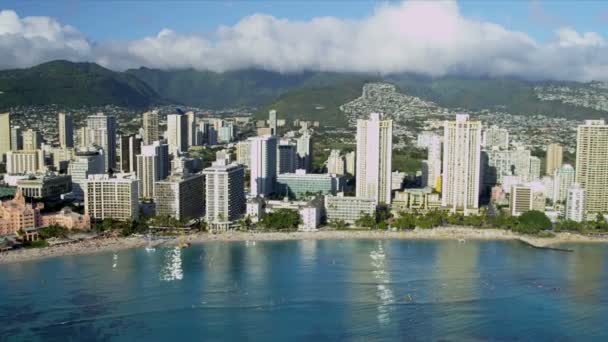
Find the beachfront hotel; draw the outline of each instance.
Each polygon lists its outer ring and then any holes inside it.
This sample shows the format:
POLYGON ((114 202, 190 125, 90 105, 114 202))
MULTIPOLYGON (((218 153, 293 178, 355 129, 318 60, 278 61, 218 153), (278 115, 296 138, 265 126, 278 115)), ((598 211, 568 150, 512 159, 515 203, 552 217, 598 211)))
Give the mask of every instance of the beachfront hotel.
POLYGON ((252 196, 264 195, 268 195, 274 192, 274 188, 276 180, 277 166, 277 141, 276 137, 269 135, 259 136, 249 138, 250 146, 250 184, 251 188, 250 192, 252 196))
POLYGON ((392 120, 382 120, 380 114, 373 112, 368 120, 357 120, 357 136, 356 141, 357 145, 356 166, 356 197, 373 199, 378 203, 390 204, 391 200, 392 154, 392 138, 393 124, 392 120))
POLYGON ((119 174, 115 176, 110 176, 106 174, 89 176, 86 183, 85 200, 85 213, 90 216, 92 221, 100 221, 106 218, 121 221, 133 220, 139 218, 139 180, 132 174, 119 174))
POLYGON ((604 120, 586 120, 584 124, 578 126, 577 133, 576 176, 576 183, 586 190, 586 213, 587 219, 591 219, 599 213, 608 213, 608 171, 608 125, 606 125, 604 120))
POLYGON ((156 216, 168 216, 173 217, 178 220, 188 220, 198 218, 204 216, 205 175, 201 174, 192 174, 183 173, 172 175, 163 180, 157 181, 155 185, 154 201, 156 209, 156 216))
POLYGON ((158 141, 154 141, 151 145, 144 145, 141 149, 141 154, 136 156, 137 174, 140 181, 139 184, 139 197, 145 199, 151 199, 154 197, 155 185, 156 182, 165 178, 169 175, 169 146, 158 141))
POLYGON ((324 204, 326 213, 327 222, 338 221, 343 221, 346 223, 353 223, 364 215, 369 215, 373 217, 375 215, 377 203, 375 199, 358 197, 347 197, 342 193, 338 193, 336 196, 330 195, 325 196, 325 200, 324 204))
POLYGON ((244 188, 245 169, 242 165, 235 163, 228 164, 226 159, 218 159, 209 167, 203 170, 205 178, 206 218, 210 230, 215 231, 227 230, 239 219, 242 217, 246 209, 246 202, 244 188))
POLYGON ((481 122, 469 120, 469 114, 458 114, 455 121, 445 121, 444 126, 444 143, 442 192, 442 206, 452 212, 461 212, 465 215, 478 212, 480 187, 480 162, 481 122))

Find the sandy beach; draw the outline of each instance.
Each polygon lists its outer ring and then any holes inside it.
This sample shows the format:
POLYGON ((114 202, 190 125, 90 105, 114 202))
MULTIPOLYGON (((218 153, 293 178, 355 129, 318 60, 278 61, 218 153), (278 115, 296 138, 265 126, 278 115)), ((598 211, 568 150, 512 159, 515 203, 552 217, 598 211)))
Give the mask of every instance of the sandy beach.
MULTIPOLYGON (((521 235, 510 231, 497 229, 484 229, 460 227, 442 227, 433 229, 420 229, 396 232, 360 230, 343 230, 339 231, 327 230, 312 232, 228 232, 216 234, 202 233, 186 235, 178 239, 164 240, 156 240, 151 243, 155 246, 173 246, 183 242, 195 244, 213 241, 269 241, 314 239, 318 240, 341 239, 395 239, 418 240, 518 240, 536 247, 548 247, 570 242, 608 242, 608 237, 597 237, 568 233, 558 233, 553 237, 545 238, 521 235)), ((34 249, 22 249, 0 253, 0 264, 12 263, 40 259, 57 256, 90 254, 134 248, 142 248, 148 244, 147 239, 140 237, 128 237, 126 238, 107 238, 84 241, 70 244, 34 249)))

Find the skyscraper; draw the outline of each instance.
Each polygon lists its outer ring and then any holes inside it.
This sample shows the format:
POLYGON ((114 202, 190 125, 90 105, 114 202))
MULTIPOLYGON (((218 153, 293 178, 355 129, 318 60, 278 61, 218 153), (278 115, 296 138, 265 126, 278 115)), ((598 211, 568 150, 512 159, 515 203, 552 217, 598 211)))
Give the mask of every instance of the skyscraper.
POLYGON ((11 130, 10 113, 2 113, 0 116, 0 160, 4 160, 5 156, 7 152, 11 151, 11 130))
POLYGON ((32 129, 28 129, 22 132, 22 138, 23 150, 29 151, 39 149, 41 146, 42 142, 42 138, 39 132, 32 129))
POLYGON ((307 129, 297 140, 297 151, 298 165, 298 169, 304 169, 308 172, 312 171, 313 142, 312 136, 307 129))
POLYGON ((59 113, 58 116, 59 143, 61 148, 70 148, 74 147, 74 130, 73 119, 70 114, 63 113, 59 113))
POLYGON ((143 132, 144 130, 143 137, 143 145, 150 145, 155 141, 159 139, 159 112, 156 110, 150 111, 143 113, 142 122, 143 132))
POLYGON ((465 214, 476 213, 479 207, 480 169, 480 162, 481 122, 469 120, 469 116, 465 114, 458 114, 455 121, 445 121, 444 126, 444 144, 442 190, 442 206, 448 208, 453 212, 461 212, 465 214))
POLYGON ((14 151, 22 150, 23 148, 23 141, 22 130, 20 126, 13 126, 10 131, 11 143, 11 150, 14 151))
POLYGON ((120 137, 120 168, 123 173, 129 173, 136 172, 137 167, 136 156, 141 153, 142 140, 135 135, 124 135, 120 137))
POLYGON ((567 200, 568 191, 575 181, 575 169, 569 164, 563 164, 561 167, 554 171, 553 192, 553 202, 563 202, 567 200))
POLYGON ((139 194, 140 198, 150 199, 154 197, 155 183, 166 178, 169 174, 169 155, 168 146, 157 141, 150 145, 146 145, 142 146, 140 155, 137 155, 137 175, 140 181, 139 184, 139 194))
POLYGON ((180 174, 174 174, 163 180, 155 182, 155 190, 154 199, 157 216, 170 216, 180 220, 187 220, 197 218, 204 216, 204 202, 205 188, 204 184, 205 176, 202 174, 180 174))
POLYGON ((277 159, 277 174, 286 173, 294 173, 297 168, 297 160, 296 145, 287 140, 281 140, 278 146, 277 159))
POLYGON ((441 154, 442 145, 441 138, 437 135, 433 135, 429 137, 429 141, 427 149, 426 170, 426 174, 423 173, 423 185, 428 187, 437 188, 440 181, 441 173, 441 161, 442 163, 441 154))
POLYGON ((554 172, 562 166, 563 158, 563 146, 554 143, 547 146, 546 157, 546 169, 545 171, 547 175, 553 175, 554 172))
POLYGON ((576 176, 576 183, 586 190, 586 213, 588 219, 599 213, 608 213, 608 171, 608 125, 606 125, 604 120, 586 120, 584 124, 578 126, 577 133, 576 176))
POLYGON ((380 114, 376 113, 372 113, 369 120, 357 120, 357 135, 356 174, 356 196, 358 197, 374 199, 379 203, 391 204, 392 172, 392 120, 381 120, 380 114))
POLYGON ((119 174, 115 176, 105 175, 95 175, 89 176, 86 183, 85 200, 85 214, 89 215, 91 220, 99 222, 107 218, 123 221, 137 219, 139 215, 138 186, 139 181, 131 174, 119 174))
POLYGON ((227 164, 225 160, 218 160, 212 164, 212 166, 204 170, 205 180, 206 217, 210 230, 228 230, 235 221, 242 217, 246 209, 246 202, 244 190, 244 180, 245 170, 243 166, 235 163, 227 164))
POLYGON ((271 134, 276 136, 277 134, 277 115, 276 110, 270 110, 269 113, 269 125, 271 129, 271 134))
POLYGON ((340 150, 332 149, 327 161, 327 174, 345 175, 345 161, 344 157, 340 154, 340 150))
POLYGON ((102 147, 105 158, 105 169, 107 170, 116 168, 116 121, 114 116, 106 115, 103 113, 98 113, 98 114, 87 117, 87 133, 88 145, 94 145, 102 147))
POLYGON ((181 114, 171 114, 167 116, 167 138, 169 149, 170 154, 175 155, 183 153, 188 151, 188 116, 181 114))
POLYGON ((250 170, 251 168, 250 175, 251 195, 255 196, 260 195, 268 195, 273 193, 276 180, 277 165, 277 139, 273 136, 267 135, 265 136, 260 136, 252 137, 248 139, 251 145, 250 149, 251 153, 250 170))
POLYGON ((194 113, 195 112, 190 111, 185 114, 185 115, 187 119, 187 128, 188 142, 188 146, 195 146, 199 145, 197 138, 197 134, 196 117, 194 113))
POLYGON ((68 168, 68 173, 72 178, 72 197, 78 200, 84 200, 84 195, 86 188, 87 179, 89 175, 102 174, 106 172, 105 167, 105 159, 103 155, 103 150, 99 150, 95 148, 90 148, 92 149, 77 151, 74 157, 70 162, 68 168))

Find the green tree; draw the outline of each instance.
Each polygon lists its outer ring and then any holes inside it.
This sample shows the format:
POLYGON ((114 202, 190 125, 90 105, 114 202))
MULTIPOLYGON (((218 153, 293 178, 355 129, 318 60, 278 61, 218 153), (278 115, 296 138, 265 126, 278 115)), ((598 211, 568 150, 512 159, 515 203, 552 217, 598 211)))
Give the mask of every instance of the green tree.
POLYGON ((375 218, 370 215, 366 213, 358 218, 355 222, 356 227, 361 227, 370 228, 368 229, 376 228, 376 222, 375 218))
POLYGON ((266 214, 260 221, 259 224, 263 227, 269 229, 277 230, 286 229, 296 229, 300 222, 300 218, 299 214, 296 210, 288 209, 279 209, 274 212, 266 214))
POLYGON ((531 210, 524 213, 518 218, 518 224, 514 228, 514 230, 522 233, 531 234, 537 234, 543 230, 548 230, 552 228, 552 224, 548 217, 544 213, 540 211, 535 210, 531 210))
POLYGON ((582 223, 581 223, 571 220, 567 219, 556 223, 555 227, 555 231, 569 231, 582 232, 586 226, 582 223))
POLYGON ((54 224, 47 227, 42 228, 38 230, 39 237, 44 240, 46 240, 50 238, 64 238, 68 236, 69 232, 69 230, 65 227, 58 225, 54 224))
POLYGON ((346 229, 348 226, 348 224, 343 220, 331 220, 328 224, 330 227, 335 229, 338 230, 346 229))
POLYGON ((393 225, 395 227, 400 230, 411 230, 415 228, 416 226, 416 215, 414 214, 402 212, 398 215, 400 216, 394 220, 393 225))

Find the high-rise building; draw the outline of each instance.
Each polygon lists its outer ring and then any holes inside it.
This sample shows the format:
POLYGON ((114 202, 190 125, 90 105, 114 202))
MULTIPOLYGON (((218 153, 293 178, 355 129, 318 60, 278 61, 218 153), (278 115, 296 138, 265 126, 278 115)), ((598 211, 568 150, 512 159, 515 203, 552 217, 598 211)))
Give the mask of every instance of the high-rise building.
POLYGON ((187 132, 188 146, 195 146, 199 145, 197 138, 197 134, 196 117, 194 113, 195 112, 190 111, 185 114, 187 122, 187 132))
POLYGON ((23 150, 23 141, 22 130, 20 126, 16 126, 12 127, 10 132, 11 142, 11 150, 14 151, 23 150))
POLYGON ((313 145, 313 140, 312 136, 307 129, 297 140, 297 149, 298 165, 298 169, 304 169, 308 172, 312 172, 313 145))
POLYGON ((137 168, 137 163, 136 156, 141 153, 142 139, 134 135, 124 135, 120 137, 120 168, 123 173, 135 173, 137 168))
POLYGON ((4 160, 5 156, 7 152, 11 151, 11 126, 10 113, 1 113, 0 116, 0 160, 4 160))
POLYGON ((72 115, 64 113, 59 113, 58 118, 59 144, 61 148, 74 148, 74 128, 73 119, 72 115))
POLYGON ((271 129, 271 134, 273 135, 277 135, 277 115, 276 110, 270 110, 269 113, 269 125, 271 129))
POLYGON ((41 146, 42 142, 42 138, 39 132, 32 129, 28 129, 22 132, 23 146, 23 150, 29 151, 39 149, 41 146))
POLYGON ((499 127, 494 125, 483 131, 482 144, 486 149, 490 149, 494 147, 500 149, 508 149, 509 145, 509 135, 508 130, 499 127))
POLYGON ((188 151, 188 116, 181 114, 171 114, 167 116, 167 141, 169 146, 170 154, 175 156, 188 151))
POLYGON ((540 179, 541 162, 539 158, 534 156, 531 156, 529 160, 529 170, 527 180, 529 182, 535 181, 540 179))
POLYGON ((431 135, 429 139, 427 147, 427 151, 426 168, 423 173, 422 183, 423 187, 427 186, 433 188, 437 188, 440 180, 441 174, 441 162, 442 164, 441 153, 442 145, 441 138, 437 135, 431 135))
POLYGON ((332 149, 326 163, 327 167, 327 174, 344 175, 345 173, 345 158, 341 155, 340 150, 332 149))
POLYGON ((227 164, 224 159, 213 163, 211 167, 207 168, 203 172, 205 176, 206 220, 211 230, 227 230, 233 225, 235 221, 242 217, 246 209, 246 202, 244 190, 244 183, 245 169, 242 165, 235 163, 227 164))
POLYGON ((469 120, 469 116, 465 114, 458 114, 455 121, 445 121, 444 126, 444 141, 442 191, 442 206, 448 208, 453 212, 462 212, 466 214, 478 212, 480 187, 480 158, 481 122, 469 120))
POLYGON ((85 214, 89 215, 92 221, 101 221, 107 218, 122 221, 126 221, 136 219, 139 217, 138 185, 139 181, 131 174, 118 174, 114 176, 105 175, 93 175, 89 176, 86 183, 85 200, 85 214))
POLYGON ((372 113, 369 120, 357 120, 357 127, 356 186, 356 196, 358 197, 374 199, 378 203, 390 204, 391 200, 392 174, 392 120, 381 120, 380 114, 376 113, 372 113))
POLYGON ((227 143, 231 142, 234 138, 234 126, 232 123, 228 123, 219 128, 217 132, 217 138, 218 142, 223 143, 227 143))
POLYGON ((250 160, 251 149, 251 145, 250 141, 246 140, 244 141, 239 141, 236 145, 236 161, 240 164, 244 165, 249 168, 251 159, 250 160))
POLYGON ((88 128, 86 127, 82 127, 75 130, 75 144, 77 148, 83 149, 87 149, 90 147, 89 142, 89 137, 88 128))
POLYGON ((6 154, 6 171, 8 174, 12 174, 35 173, 44 171, 44 155, 43 150, 36 150, 8 151, 6 154))
POLYGON ((284 173, 277 176, 277 188, 276 193, 280 195, 296 199, 312 195, 321 194, 336 194, 344 191, 345 183, 344 177, 331 174, 307 174, 302 168, 293 173, 284 173))
POLYGON ((155 188, 156 182, 165 179, 169 174, 169 146, 156 141, 151 145, 143 145, 141 148, 141 154, 136 156, 137 164, 137 175, 139 179, 139 192, 140 198, 150 199, 154 198, 155 188))
POLYGON ((205 213, 204 210, 204 203, 205 187, 204 182, 205 176, 202 174, 193 174, 183 173, 181 174, 174 174, 163 180, 156 182, 154 198, 156 213, 159 216, 170 216, 180 220, 188 220, 203 217, 205 213))
POLYGON ((571 220, 578 222, 582 222, 585 221, 586 215, 586 191, 578 183, 574 183, 567 191, 567 198, 566 203, 565 218, 571 220))
POLYGON ((68 173, 72 178, 72 197, 77 200, 83 201, 86 188, 86 183, 89 175, 102 174, 106 173, 105 166, 105 160, 102 149, 91 148, 89 149, 76 151, 74 158, 70 162, 68 168, 68 173))
POLYGON ((576 181, 580 186, 586 190, 586 214, 588 218, 593 217, 599 213, 604 213, 608 212, 608 175, 608 125, 606 125, 604 120, 586 120, 584 124, 578 126, 577 135, 576 174, 576 181))
POLYGON ((356 155, 355 151, 351 151, 351 152, 345 154, 345 161, 346 173, 352 176, 356 175, 356 155))
POLYGON ((561 167, 554 171, 553 184, 553 192, 552 196, 554 202, 563 202, 567 200, 568 191, 575 181, 575 169, 569 164, 563 164, 561 167))
POLYGON ((563 146, 554 143, 547 146, 546 157, 546 169, 545 171, 547 175, 553 175, 554 172, 562 166, 563 158, 563 146))
POLYGON ((287 140, 281 140, 278 146, 277 157, 277 174, 288 173, 294 173, 297 168, 297 151, 296 145, 287 140))
POLYGON ((251 196, 266 195, 273 193, 276 180, 277 162, 277 139, 273 136, 268 135, 264 136, 258 136, 249 138, 251 155, 250 168, 250 177, 251 196))
POLYGON ((142 119, 143 135, 143 144, 148 146, 159 139, 159 112, 156 110, 143 113, 142 119))
POLYGON ((105 162, 105 170, 116 169, 116 121, 114 116, 110 115, 106 115, 103 113, 98 113, 98 114, 87 117, 87 134, 88 142, 87 147, 90 145, 94 145, 102 148, 104 152, 105 162))

